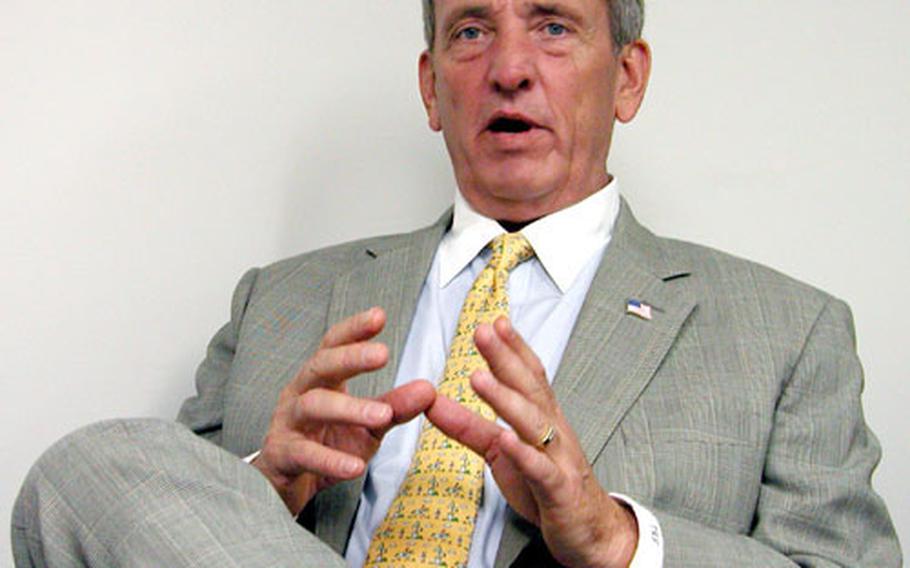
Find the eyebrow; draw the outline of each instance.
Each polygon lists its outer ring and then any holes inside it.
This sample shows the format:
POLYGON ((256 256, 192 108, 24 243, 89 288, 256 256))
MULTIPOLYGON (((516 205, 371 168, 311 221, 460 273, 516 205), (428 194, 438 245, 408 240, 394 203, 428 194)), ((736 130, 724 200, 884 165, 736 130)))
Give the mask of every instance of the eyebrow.
MULTIPOLYGON (((492 11, 488 5, 469 4, 460 8, 450 14, 443 23, 442 30, 444 36, 448 35, 458 22, 470 18, 476 18, 480 20, 486 20, 491 18, 492 11)), ((528 12, 529 17, 556 16, 570 19, 576 23, 582 20, 581 14, 564 3, 558 2, 536 2, 532 3, 528 12)))
MULTIPOLYGON (((532 17, 549 16, 558 16, 567 18, 574 21, 581 21, 581 15, 570 7, 561 2, 535 2, 531 4, 528 14, 532 17)), ((469 4, 458 9, 451 13, 446 19, 442 28, 444 34, 447 35, 456 24, 462 20, 470 18, 485 19, 490 19, 492 11, 490 7, 485 5, 471 5, 469 4)))
POLYGON ((530 9, 530 14, 532 17, 547 16, 558 16, 567 18, 574 21, 578 21, 582 18, 579 13, 563 3, 555 2, 534 2, 530 9))
POLYGON ((468 5, 460 8, 451 13, 446 19, 442 28, 444 35, 447 35, 456 24, 462 20, 470 18, 485 19, 489 18, 491 11, 488 6, 472 5, 468 5))

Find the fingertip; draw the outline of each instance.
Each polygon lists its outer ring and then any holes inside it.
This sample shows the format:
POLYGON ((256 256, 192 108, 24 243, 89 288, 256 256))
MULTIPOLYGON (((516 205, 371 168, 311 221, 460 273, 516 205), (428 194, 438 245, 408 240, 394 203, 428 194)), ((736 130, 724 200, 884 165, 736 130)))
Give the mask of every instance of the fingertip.
POLYGON ((438 395, 438 392, 433 384, 426 380, 421 380, 420 385, 425 397, 427 398, 427 406, 432 405, 435 401, 438 395))
POLYGON ((500 338, 508 344, 513 345, 517 336, 515 329, 510 320, 507 316, 500 316, 494 323, 494 328, 500 338))
POLYGON ((409 421, 418 415, 426 412, 435 403, 436 392, 431 383, 422 379, 416 379, 387 392, 378 398, 388 404, 392 410, 391 425, 399 424, 409 421))
POLYGON ((419 379, 411 383, 411 400, 414 406, 414 410, 413 414, 416 415, 429 409, 435 402, 437 396, 437 392, 432 384, 428 380, 419 379))
POLYGON ((514 431, 510 430, 504 430, 501 436, 501 443, 513 449, 517 447, 520 443, 520 439, 514 431))
POLYGON ((424 411, 424 415, 426 420, 428 420, 435 425, 438 417, 439 410, 438 406, 440 398, 437 394, 437 396, 433 401, 424 411))
POLYGON ((409 387, 412 392, 411 396, 419 402, 422 410, 424 410, 434 402, 437 396, 437 392, 433 384, 429 381, 425 379, 416 379, 410 383, 409 387))
POLYGON ((457 402, 453 401, 443 394, 436 391, 436 395, 432 403, 425 412, 428 419, 435 424, 440 420, 445 418, 448 409, 451 409, 455 406, 459 406, 457 402))
POLYGON ((483 369, 477 369, 470 377, 471 386, 476 390, 481 391, 487 391, 493 384, 494 379, 490 371, 483 369))
POLYGON ((434 385, 430 381, 426 379, 419 378, 413 380, 411 384, 417 389, 424 392, 428 392, 432 391, 434 393, 434 397, 436 391, 434 385))
POLYGON ((493 328, 490 324, 486 323, 482 323, 475 328, 474 339, 476 344, 484 343, 485 344, 489 342, 492 338, 493 334, 493 328))
POLYGON ((385 365, 388 359, 388 347, 382 343, 371 343, 366 346, 362 353, 363 360, 362 361, 364 366, 368 368, 376 368, 385 365))
POLYGON ((363 471, 365 467, 365 462, 360 458, 353 456, 348 456, 340 463, 341 477, 350 479, 358 477, 363 471))
POLYGON ((382 329, 384 325, 386 317, 384 309, 379 306, 373 306, 364 312, 364 317, 363 321, 366 328, 375 333, 382 329))
POLYGON ((451 402, 446 396, 438 391, 437 390, 433 403, 428 410, 428 413, 432 411, 439 405, 445 406, 449 402, 451 402))

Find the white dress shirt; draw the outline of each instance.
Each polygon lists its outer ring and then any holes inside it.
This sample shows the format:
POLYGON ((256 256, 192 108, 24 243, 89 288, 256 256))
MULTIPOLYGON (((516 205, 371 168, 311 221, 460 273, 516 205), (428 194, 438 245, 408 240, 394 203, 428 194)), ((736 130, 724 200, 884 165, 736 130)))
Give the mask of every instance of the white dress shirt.
MULTIPOLYGON (((527 225, 522 231, 534 249, 536 256, 512 270, 508 284, 511 321, 540 359, 551 382, 554 377, 576 319, 604 252, 609 243, 619 208, 618 184, 614 179, 608 186, 576 204, 527 225)), ((395 381, 396 387, 418 378, 437 382, 441 376, 463 301, 474 280, 489 260, 490 252, 486 245, 505 230, 497 222, 478 214, 456 191, 453 226, 442 239, 421 293, 395 381)), ((345 557, 350 566, 359 567, 364 562, 372 535, 383 519, 394 498, 410 464, 420 431, 422 417, 389 431, 370 465, 345 557)), ((504 525, 507 505, 487 466, 484 473, 484 496, 476 522, 469 559, 470 567, 493 567, 504 525)), ((639 540, 632 567, 661 566, 663 553, 659 525, 651 513, 627 497, 613 494, 633 508, 639 527, 639 540)))

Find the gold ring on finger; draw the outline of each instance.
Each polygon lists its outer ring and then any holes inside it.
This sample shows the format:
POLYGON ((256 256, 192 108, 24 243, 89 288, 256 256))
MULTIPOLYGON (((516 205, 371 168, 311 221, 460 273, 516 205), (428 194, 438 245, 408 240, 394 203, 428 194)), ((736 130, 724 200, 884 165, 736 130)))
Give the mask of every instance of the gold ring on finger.
POLYGON ((539 438, 536 447, 541 450, 545 449, 549 445, 553 442, 556 437, 556 431, 553 425, 548 425, 546 429, 543 434, 539 438))

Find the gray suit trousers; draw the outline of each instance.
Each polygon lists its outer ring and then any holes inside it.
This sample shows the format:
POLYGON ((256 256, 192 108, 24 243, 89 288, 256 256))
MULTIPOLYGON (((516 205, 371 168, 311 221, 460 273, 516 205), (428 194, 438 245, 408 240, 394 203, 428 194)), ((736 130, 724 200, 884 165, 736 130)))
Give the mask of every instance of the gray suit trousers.
POLYGON ((212 566, 239 567, 293 566, 344 567, 345 563, 331 548, 297 524, 265 477, 237 457, 195 435, 184 426, 160 420, 112 420, 88 426, 64 438, 45 453, 30 472, 17 501, 12 522, 13 553, 17 567, 75 567, 79 566, 166 567, 212 566))

